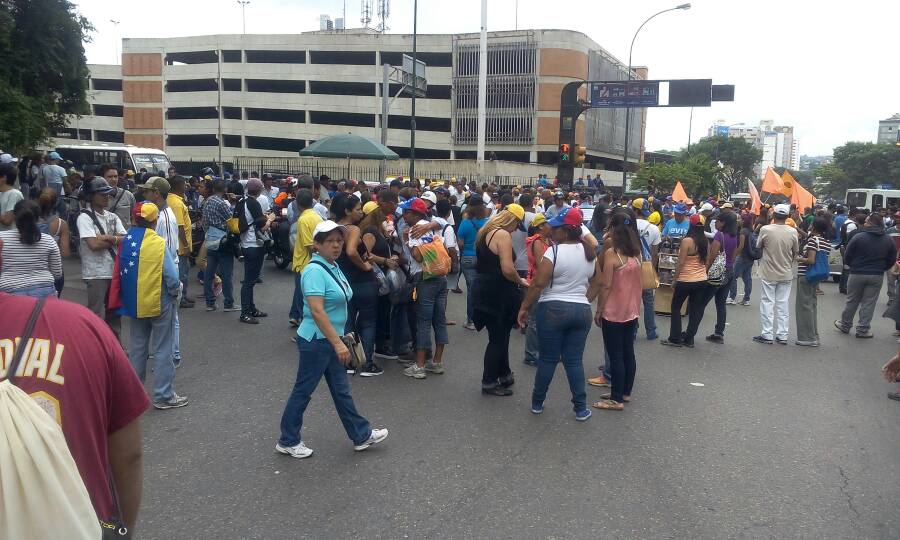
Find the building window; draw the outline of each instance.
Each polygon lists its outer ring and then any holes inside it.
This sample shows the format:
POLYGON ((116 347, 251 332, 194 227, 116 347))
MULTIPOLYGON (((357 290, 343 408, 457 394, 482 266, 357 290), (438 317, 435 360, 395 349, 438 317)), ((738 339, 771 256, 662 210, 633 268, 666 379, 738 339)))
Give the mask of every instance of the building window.
POLYGON ((102 142, 124 143, 124 132, 116 131, 99 130, 95 130, 95 140, 102 142))
POLYGON ((167 146, 195 146, 199 147, 218 146, 218 140, 215 134, 189 134, 185 135, 169 135, 167 138, 167 146))
POLYGON ((238 92, 242 90, 242 83, 241 79, 222 79, 223 91, 238 91, 238 92))
POLYGON ((317 111, 310 111, 309 116, 309 122, 313 124, 340 125, 344 126, 367 127, 375 127, 375 114, 352 113, 317 111))
POLYGON ((306 123, 305 111, 301 110, 280 109, 260 108, 250 108, 246 108, 247 120, 296 123, 306 123))
POLYGON ((167 110, 167 119, 173 120, 190 119, 213 119, 217 118, 217 111, 215 107, 172 107, 167 110))
MULTIPOLYGON (((430 131, 451 133, 451 121, 449 118, 431 117, 425 117, 416 115, 416 129, 423 131, 430 131)), ((388 121, 388 127, 391 129, 397 129, 408 130, 410 127, 410 116, 390 115, 388 121)))
POLYGON ((223 107, 223 119, 242 120, 242 111, 240 107, 223 107))
POLYGON ((222 61, 225 63, 242 63, 242 50, 222 50, 222 61))
POLYGON ((94 90, 122 91, 122 79, 103 79, 93 78, 91 80, 92 86, 94 90))
POLYGON ((305 81, 282 80, 246 79, 247 91, 252 92, 285 93, 305 93, 305 81))
POLYGON ((305 142, 301 140, 283 138, 246 136, 246 145, 248 149, 269 150, 273 151, 294 152, 298 152, 305 147, 305 142))
POLYGON ((349 82, 315 81, 309 81, 309 94, 316 94, 342 95, 363 96, 376 96, 376 85, 373 83, 349 82))
POLYGON ((93 115, 97 116, 116 117, 123 117, 123 106, 94 104, 93 107, 93 115))
MULTIPOLYGON (((450 159, 450 150, 439 150, 416 147, 416 159, 450 159)), ((390 149, 397 153, 399 157, 405 159, 410 157, 410 149, 407 147, 397 147, 391 146, 390 149)), ((457 157, 459 160, 459 152, 457 152, 457 157)))
POLYGON ((290 64, 306 64, 306 52, 293 50, 246 50, 247 63, 267 63, 290 64))
POLYGON ((242 147, 241 135, 229 135, 225 134, 227 135, 223 135, 223 143, 225 147, 238 148, 242 147))
POLYGON ((330 64, 353 65, 374 65, 376 60, 376 52, 340 51, 310 51, 310 64, 330 64))
MULTIPOLYGON (((447 100, 451 99, 452 85, 432 85, 428 84, 424 99, 442 99, 447 100)), ((401 87, 399 84, 390 84, 389 87, 390 96, 392 97, 398 94, 401 87)), ((400 99, 409 98, 411 97, 406 93, 398 95, 400 99)))
POLYGON ((166 82, 166 91, 171 93, 180 92, 192 92, 217 91, 218 88, 216 79, 189 79, 185 80, 170 80, 166 82))
POLYGON ((165 61, 166 65, 174 65, 174 63, 187 64, 197 64, 218 63, 217 51, 213 50, 206 51, 173 52, 166 54, 165 61))
MULTIPOLYGON (((452 53, 417 52, 416 59, 425 63, 426 67, 452 67, 452 53)), ((406 54, 412 58, 412 52, 381 52, 381 64, 386 63, 395 66, 402 66, 402 54, 406 54)))

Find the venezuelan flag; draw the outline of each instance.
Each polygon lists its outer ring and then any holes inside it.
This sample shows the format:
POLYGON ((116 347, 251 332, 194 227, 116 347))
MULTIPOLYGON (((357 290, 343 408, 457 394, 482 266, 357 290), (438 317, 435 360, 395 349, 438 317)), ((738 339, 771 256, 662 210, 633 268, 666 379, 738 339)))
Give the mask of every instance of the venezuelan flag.
POLYGON ((115 309, 121 315, 136 318, 146 318, 158 316, 161 312, 161 293, 165 248, 165 242, 154 230, 141 227, 131 227, 123 239, 116 261, 110 291, 109 309, 115 309))

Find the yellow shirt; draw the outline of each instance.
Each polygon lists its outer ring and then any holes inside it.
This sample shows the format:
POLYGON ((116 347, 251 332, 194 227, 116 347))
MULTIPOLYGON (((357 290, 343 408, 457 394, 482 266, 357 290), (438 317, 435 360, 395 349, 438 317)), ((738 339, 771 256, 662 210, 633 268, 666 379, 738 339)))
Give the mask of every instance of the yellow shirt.
POLYGON ((294 248, 293 259, 293 271, 300 273, 311 260, 311 252, 313 244, 313 232, 317 224, 323 221, 320 215, 312 209, 305 209, 298 219, 297 236, 294 248))
POLYGON ((172 210, 179 228, 183 229, 186 237, 186 246, 181 240, 179 235, 179 247, 177 252, 179 256, 185 256, 190 254, 192 243, 191 221, 188 210, 181 197, 173 193, 167 195, 166 203, 172 210))

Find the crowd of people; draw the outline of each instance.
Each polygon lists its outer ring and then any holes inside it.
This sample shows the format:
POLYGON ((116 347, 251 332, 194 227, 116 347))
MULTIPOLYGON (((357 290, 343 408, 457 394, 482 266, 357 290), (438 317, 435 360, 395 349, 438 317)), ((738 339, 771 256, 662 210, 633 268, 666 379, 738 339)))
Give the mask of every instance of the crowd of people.
MULTIPOLYGON (((465 294, 465 331, 487 331, 480 391, 489 396, 511 396, 516 381, 509 345, 515 327, 525 334, 524 365, 535 367, 530 412, 542 414, 557 364, 563 363, 576 421, 586 421, 594 410, 621 411, 633 400, 637 367, 635 343, 642 323, 647 341, 658 340, 655 293, 661 246, 676 246, 678 256, 672 279, 669 333, 661 345, 692 348, 709 304, 715 305, 715 324, 706 342, 724 344, 729 305, 750 306, 754 267, 761 282, 759 344, 789 344, 790 290, 795 287, 796 346, 819 347, 817 301, 833 250, 844 255, 840 287, 847 295, 845 310, 833 326, 860 339, 869 338, 876 305, 887 273, 890 301, 886 316, 893 318, 900 337, 897 251, 889 234, 898 215, 832 206, 800 210, 785 203, 753 209, 710 197, 697 204, 652 196, 614 198, 597 185, 567 193, 539 181, 535 187, 503 187, 454 179, 429 183, 398 178, 379 185, 304 175, 281 177, 246 170, 235 177, 213 175, 211 170, 194 177, 123 171, 106 164, 80 177, 55 170, 51 151, 40 185, 16 189, 18 169, 11 163, 0 163, 0 307, 16 310, 15 327, 31 309, 24 297, 52 298, 64 292, 63 258, 77 248, 88 310, 108 324, 94 327, 86 311, 64 302, 48 302, 35 336, 50 335, 48 320, 65 317, 72 323, 51 339, 65 342, 73 360, 65 378, 99 383, 85 374, 102 362, 112 379, 126 381, 111 395, 101 392, 107 429, 101 433, 73 424, 64 427, 83 477, 107 478, 101 463, 82 464, 79 445, 98 444, 109 435, 113 484, 125 484, 134 471, 134 434, 120 436, 149 405, 162 410, 187 406, 188 398, 174 391, 176 368, 181 364, 179 310, 195 308, 194 280, 207 311, 235 312, 239 323, 255 325, 273 313, 286 318, 298 351, 297 377, 284 405, 276 451, 299 459, 311 456, 301 433, 305 409, 323 377, 349 439, 358 452, 386 439, 388 430, 371 426, 352 401, 348 373, 368 378, 384 374, 383 362, 401 361, 404 376, 419 381, 453 371, 446 305, 451 294, 465 294), (258 306, 254 293, 271 246, 279 237, 290 240, 294 290, 290 304, 258 306), (592 324, 600 328, 604 345, 603 365, 594 377, 585 375, 584 352, 592 324), (151 397, 136 391, 147 374, 148 362, 153 365, 151 397), (239 297, 234 293, 234 261, 244 264, 239 297), (78 352, 87 334, 102 354, 78 352), (595 400, 588 400, 586 385, 608 388, 595 400), (78 205, 60 204, 62 197, 77 197, 78 205), (683 328, 681 312, 687 302, 688 324, 683 328), (122 317, 127 320, 128 340, 123 340, 122 317)), ((109 482, 86 482, 99 516, 113 517, 109 482)), ((122 520, 133 526, 140 491, 120 490, 122 520)), ((884 367, 887 379, 898 379, 897 357, 884 367)), ((63 407, 73 407, 74 394, 66 395, 63 407)), ((29 386, 39 389, 51 379, 45 378, 29 386)))

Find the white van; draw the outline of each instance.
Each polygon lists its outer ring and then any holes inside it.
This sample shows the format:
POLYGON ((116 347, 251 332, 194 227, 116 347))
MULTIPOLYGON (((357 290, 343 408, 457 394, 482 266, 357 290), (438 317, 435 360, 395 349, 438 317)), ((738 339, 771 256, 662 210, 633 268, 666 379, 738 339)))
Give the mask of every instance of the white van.
POLYGON ((872 189, 847 189, 846 202, 848 207, 864 208, 870 211, 878 211, 884 208, 900 208, 900 190, 872 189))
POLYGON ((137 173, 142 169, 165 177, 170 166, 170 160, 162 150, 110 143, 98 143, 93 142, 84 144, 75 143, 56 146, 56 150, 64 160, 71 161, 76 169, 83 170, 87 166, 98 166, 106 163, 110 163, 123 170, 131 170, 137 173))

